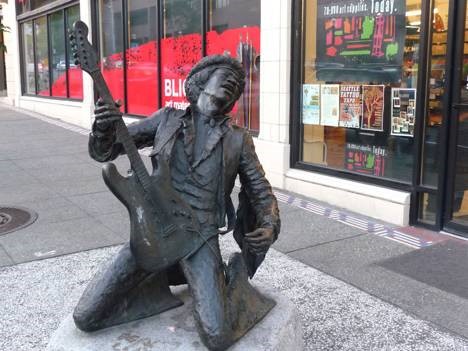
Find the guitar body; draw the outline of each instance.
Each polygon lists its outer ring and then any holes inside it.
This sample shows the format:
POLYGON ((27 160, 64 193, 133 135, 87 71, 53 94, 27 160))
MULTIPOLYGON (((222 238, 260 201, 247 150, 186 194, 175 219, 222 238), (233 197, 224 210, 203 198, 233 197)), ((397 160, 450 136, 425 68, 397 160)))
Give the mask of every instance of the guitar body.
POLYGON ((111 191, 123 204, 127 208, 130 219, 130 244, 131 250, 139 266, 148 271, 157 273, 175 264, 200 248, 205 242, 201 236, 196 220, 193 216, 192 211, 180 198, 171 185, 167 175, 158 174, 151 179, 152 193, 152 200, 149 199, 134 173, 130 173, 126 178, 120 175, 113 163, 108 163, 103 166, 103 177, 106 184, 111 191), (160 196, 158 209, 153 205, 156 193, 160 196))

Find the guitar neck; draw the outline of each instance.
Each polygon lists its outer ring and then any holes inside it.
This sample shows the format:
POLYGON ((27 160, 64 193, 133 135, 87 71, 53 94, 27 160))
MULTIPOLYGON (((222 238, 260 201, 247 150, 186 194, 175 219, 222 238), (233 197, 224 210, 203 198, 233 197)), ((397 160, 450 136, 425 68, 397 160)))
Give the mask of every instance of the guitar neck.
MULTIPOLYGON (((133 139, 130 135, 123 119, 121 118, 115 123, 117 140, 121 143, 129 159, 132 168, 144 189, 149 192, 150 184, 150 177, 136 146, 133 139)), ((91 76, 94 82, 99 95, 105 104, 111 105, 115 103, 111 93, 100 70, 91 73, 91 76)))

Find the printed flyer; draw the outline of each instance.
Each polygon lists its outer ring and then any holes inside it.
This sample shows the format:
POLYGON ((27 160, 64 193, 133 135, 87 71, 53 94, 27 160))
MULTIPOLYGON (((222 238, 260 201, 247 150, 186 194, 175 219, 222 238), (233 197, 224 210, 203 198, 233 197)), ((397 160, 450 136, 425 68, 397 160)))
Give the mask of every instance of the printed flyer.
POLYGON ((339 126, 349 128, 359 128, 362 114, 361 87, 360 85, 340 85, 340 111, 339 126))
POLYGON ((377 146, 356 144, 354 143, 347 143, 345 151, 346 152, 345 165, 345 169, 353 172, 380 177, 385 176, 385 171, 386 161, 388 154, 386 148, 377 146))
POLYGON ((321 86, 321 125, 337 127, 339 124, 339 118, 340 96, 340 85, 336 84, 325 84, 321 86))
POLYGON ((414 130, 416 115, 416 89, 392 88, 392 104, 391 135, 399 136, 414 137, 414 130))
POLYGON ((317 79, 330 82, 351 81, 386 83, 397 82, 401 77, 406 34, 406 0, 317 0, 317 57, 316 61, 317 79))
POLYGON ((385 85, 362 85, 362 106, 363 111, 362 118, 361 129, 365 130, 378 131, 383 131, 384 103, 384 99, 385 85))
POLYGON ((303 84, 303 99, 302 103, 303 107, 302 112, 302 118, 303 124, 314 125, 320 125, 320 84, 303 84))

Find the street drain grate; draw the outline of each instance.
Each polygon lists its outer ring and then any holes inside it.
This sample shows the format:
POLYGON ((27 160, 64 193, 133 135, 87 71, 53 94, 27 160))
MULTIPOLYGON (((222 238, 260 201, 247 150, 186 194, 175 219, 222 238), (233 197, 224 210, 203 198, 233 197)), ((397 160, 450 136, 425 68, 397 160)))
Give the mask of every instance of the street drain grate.
POLYGON ((12 207, 0 207, 0 236, 23 228, 33 223, 37 218, 37 214, 33 211, 24 208, 12 207))

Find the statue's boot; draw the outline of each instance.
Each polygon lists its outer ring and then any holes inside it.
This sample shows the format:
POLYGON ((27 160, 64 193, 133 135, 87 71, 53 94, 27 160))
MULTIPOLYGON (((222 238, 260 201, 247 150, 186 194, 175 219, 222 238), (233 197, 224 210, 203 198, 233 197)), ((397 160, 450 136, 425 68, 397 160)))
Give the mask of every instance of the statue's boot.
POLYGON ((240 338, 265 317, 270 310, 276 305, 275 301, 263 295, 249 283, 248 278, 247 268, 240 253, 235 253, 230 257, 227 269, 227 302, 228 316, 231 326, 233 342, 240 338))
POLYGON ((78 328, 84 331, 94 331, 148 317, 182 305, 182 301, 175 297, 170 291, 166 273, 153 274, 143 271, 136 266, 126 244, 107 270, 97 273, 88 286, 79 301, 73 313, 73 317, 78 328))

